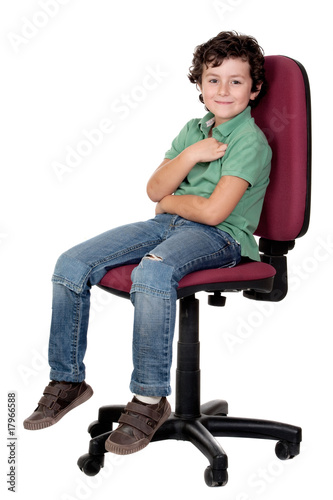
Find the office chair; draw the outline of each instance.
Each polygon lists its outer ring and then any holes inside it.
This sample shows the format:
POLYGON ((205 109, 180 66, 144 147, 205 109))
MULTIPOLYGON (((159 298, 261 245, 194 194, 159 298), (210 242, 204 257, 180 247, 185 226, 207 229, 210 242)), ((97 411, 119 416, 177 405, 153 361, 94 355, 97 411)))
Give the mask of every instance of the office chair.
MULTIPOLYGON (((228 460, 225 452, 215 437, 243 437, 276 440, 275 454, 282 460, 290 459, 299 454, 302 431, 300 427, 272 421, 244 418, 229 417, 227 401, 216 400, 200 405, 199 329, 198 322, 199 302, 195 294, 202 291, 209 292, 208 303, 214 306, 224 306, 226 298, 221 293, 241 290, 246 298, 262 301, 281 301, 288 292, 287 267, 287 253, 294 248, 295 239, 304 235, 309 226, 311 174, 311 119, 309 83, 304 67, 296 61, 284 56, 267 56, 265 62, 269 91, 253 111, 254 120, 266 135, 273 152, 271 175, 259 224, 255 234, 259 237, 260 262, 244 261, 233 268, 204 270, 189 274, 180 281, 178 286, 179 312, 179 336, 177 356, 175 410, 153 437, 153 441, 172 439, 190 441, 210 460, 204 475, 207 486, 224 486, 228 479, 228 460)), ((96 475, 104 464, 104 444, 112 429, 112 422, 117 422, 125 405, 100 407, 98 419, 90 425, 88 430, 91 436, 89 452, 78 459, 78 466, 86 475, 96 475)), ((135 265, 127 265, 109 271, 97 286, 118 296, 128 298, 131 285, 131 273, 135 265)))

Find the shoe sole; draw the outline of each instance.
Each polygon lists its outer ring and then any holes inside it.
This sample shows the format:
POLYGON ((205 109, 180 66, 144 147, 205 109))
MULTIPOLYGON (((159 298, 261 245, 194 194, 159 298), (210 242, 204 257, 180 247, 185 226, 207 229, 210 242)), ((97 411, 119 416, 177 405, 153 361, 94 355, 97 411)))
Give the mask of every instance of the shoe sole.
POLYGON ((53 418, 46 418, 38 422, 31 423, 24 421, 23 425, 25 429, 30 430, 38 430, 49 427, 55 424, 64 416, 70 411, 83 403, 89 399, 93 394, 93 390, 88 384, 86 390, 78 397, 74 400, 55 417, 53 418))
POLYGON ((146 447, 151 441, 154 435, 157 431, 168 419, 171 414, 171 407, 168 402, 168 407, 166 411, 160 420, 154 432, 149 439, 147 438, 140 440, 136 445, 122 446, 113 443, 107 439, 105 443, 105 449, 109 452, 119 455, 128 455, 139 451, 146 447))

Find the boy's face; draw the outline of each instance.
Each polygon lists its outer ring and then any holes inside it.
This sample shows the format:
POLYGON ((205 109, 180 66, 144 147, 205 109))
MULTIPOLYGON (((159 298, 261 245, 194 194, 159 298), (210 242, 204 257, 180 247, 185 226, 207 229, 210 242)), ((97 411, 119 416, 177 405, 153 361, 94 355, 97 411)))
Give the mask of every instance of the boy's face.
POLYGON ((252 85, 252 79, 250 75, 250 66, 248 62, 238 58, 224 59, 221 65, 216 67, 209 66, 208 68, 204 67, 202 78, 202 84, 199 86, 202 93, 205 105, 215 116, 215 127, 231 119, 243 111, 248 105, 249 101, 256 98, 260 90, 253 92, 251 91, 252 85))

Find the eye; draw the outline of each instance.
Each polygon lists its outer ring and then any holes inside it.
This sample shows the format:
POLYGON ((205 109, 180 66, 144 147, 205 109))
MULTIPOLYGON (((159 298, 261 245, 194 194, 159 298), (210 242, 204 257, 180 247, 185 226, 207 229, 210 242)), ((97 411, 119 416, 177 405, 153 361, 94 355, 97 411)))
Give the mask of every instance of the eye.
POLYGON ((209 82, 210 83, 216 84, 217 83, 217 79, 210 79, 209 82))
POLYGON ((242 84, 241 83, 241 82, 237 80, 233 80, 230 82, 234 85, 242 84))

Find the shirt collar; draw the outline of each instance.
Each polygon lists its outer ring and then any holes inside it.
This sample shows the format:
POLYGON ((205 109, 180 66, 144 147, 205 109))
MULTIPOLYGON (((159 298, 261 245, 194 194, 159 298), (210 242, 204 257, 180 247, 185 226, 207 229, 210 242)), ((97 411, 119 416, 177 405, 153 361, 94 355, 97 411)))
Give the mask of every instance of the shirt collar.
MULTIPOLYGON (((249 105, 245 110, 240 113, 233 118, 213 129, 214 135, 216 134, 220 136, 226 137, 230 135, 242 122, 251 118, 251 108, 249 105)), ((204 134, 206 138, 211 127, 214 123, 214 113, 209 112, 200 120, 198 124, 203 134, 204 134)))

